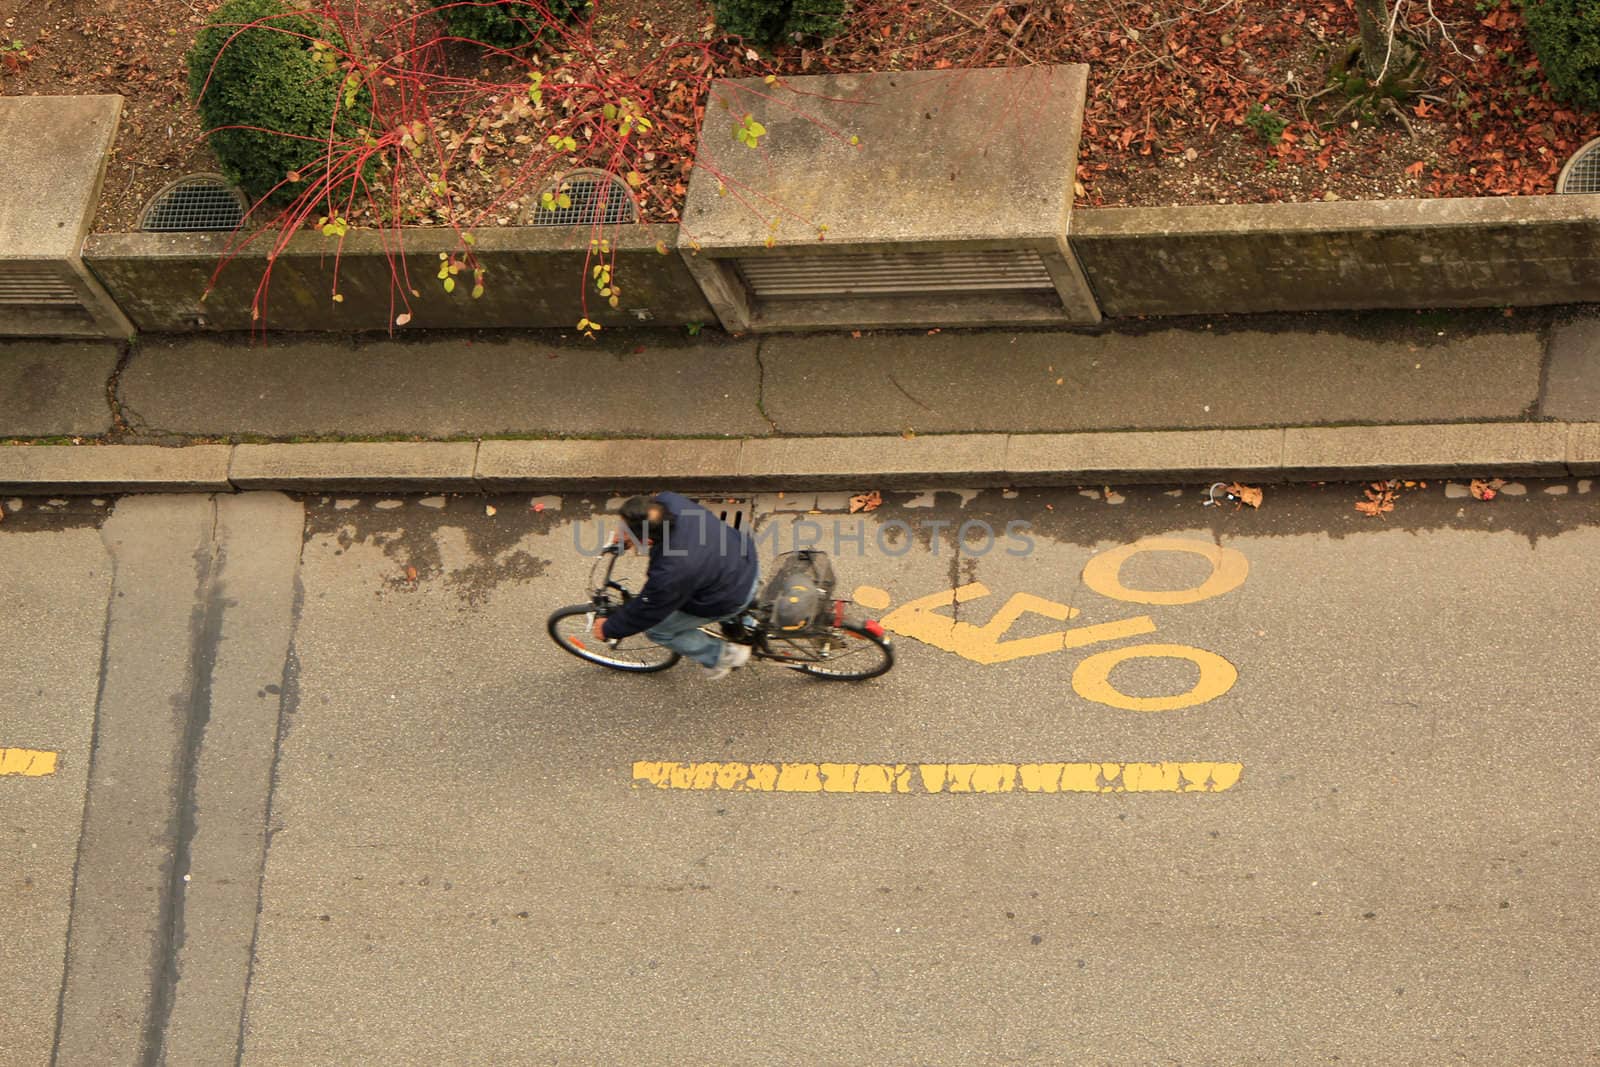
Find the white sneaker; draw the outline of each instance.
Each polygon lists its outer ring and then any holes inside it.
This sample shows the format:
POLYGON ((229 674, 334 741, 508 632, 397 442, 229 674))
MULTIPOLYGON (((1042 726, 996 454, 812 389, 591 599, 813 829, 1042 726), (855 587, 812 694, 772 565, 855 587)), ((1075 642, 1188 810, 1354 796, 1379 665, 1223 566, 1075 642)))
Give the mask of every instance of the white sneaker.
POLYGON ((716 681, 725 677, 735 669, 743 666, 749 661, 751 653, 748 646, 725 642, 715 667, 706 668, 706 681, 716 681))

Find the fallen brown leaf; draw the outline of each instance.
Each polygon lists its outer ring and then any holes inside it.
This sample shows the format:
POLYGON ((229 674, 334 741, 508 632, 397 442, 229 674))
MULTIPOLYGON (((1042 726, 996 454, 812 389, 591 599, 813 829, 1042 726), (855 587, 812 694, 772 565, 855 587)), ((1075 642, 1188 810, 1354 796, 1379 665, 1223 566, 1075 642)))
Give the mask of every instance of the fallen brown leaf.
POLYGON ((882 501, 880 493, 876 490, 855 495, 850 498, 849 505, 849 513, 874 511, 881 506, 882 501))
POLYGON ((1365 500, 1356 502, 1355 508, 1363 514, 1373 517, 1393 511, 1398 494, 1398 482, 1373 482, 1364 491, 1365 500))
POLYGON ((415 566, 407 566, 405 569, 406 580, 414 585, 418 580, 418 573, 415 566))
POLYGON ((1227 492, 1237 497, 1242 504, 1255 508, 1260 508, 1263 498, 1263 492, 1260 488, 1245 486, 1235 481, 1227 487, 1227 492))

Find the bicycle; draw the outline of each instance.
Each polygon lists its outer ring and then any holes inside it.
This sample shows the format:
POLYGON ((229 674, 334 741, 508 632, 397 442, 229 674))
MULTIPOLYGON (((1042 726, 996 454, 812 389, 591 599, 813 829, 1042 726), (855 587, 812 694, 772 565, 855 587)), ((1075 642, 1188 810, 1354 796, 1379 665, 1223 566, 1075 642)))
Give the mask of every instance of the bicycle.
MULTIPOLYGON (((875 619, 858 622, 845 620, 846 600, 827 600, 821 612, 796 622, 782 618, 770 585, 740 616, 701 627, 702 631, 751 648, 751 661, 765 660, 822 680, 860 681, 884 675, 894 664, 894 646, 875 619)), ((634 594, 612 574, 625 546, 616 542, 603 549, 590 573, 589 602, 562 607, 550 615, 546 628, 553 641, 572 656, 613 669, 633 673, 653 673, 671 668, 681 655, 640 635, 598 643, 591 632, 595 621, 624 605, 634 594), (604 560, 604 574, 596 581, 595 574, 604 560)), ((799 562, 827 573, 826 593, 831 593, 831 569, 823 552, 804 549, 779 558, 802 557, 799 562)), ((774 574, 783 575, 787 566, 779 565, 774 574)))

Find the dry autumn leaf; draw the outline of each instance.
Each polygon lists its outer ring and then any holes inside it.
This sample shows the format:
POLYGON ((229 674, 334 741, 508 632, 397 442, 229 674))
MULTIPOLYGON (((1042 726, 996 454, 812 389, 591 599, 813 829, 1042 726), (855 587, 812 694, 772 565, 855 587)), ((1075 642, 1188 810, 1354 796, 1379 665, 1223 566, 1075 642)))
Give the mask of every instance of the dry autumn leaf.
POLYGON ((874 511, 881 506, 882 501, 880 493, 876 490, 855 495, 850 498, 849 505, 849 512, 853 513, 874 511))
POLYGON ((1260 508, 1263 498, 1263 491, 1259 488, 1246 486, 1236 482, 1227 486, 1227 492, 1237 497, 1240 502, 1253 508, 1260 508))
POLYGON ((1398 494, 1398 482, 1373 482, 1364 492, 1365 499, 1355 504, 1356 510, 1370 517, 1376 517, 1394 510, 1394 503, 1398 494))
POLYGON ((1502 479, 1496 478, 1491 480, 1476 479, 1472 480, 1469 486, 1469 491, 1475 499, 1487 501, 1495 499, 1499 490, 1506 482, 1502 479))
POLYGON ((418 573, 415 566, 406 566, 405 573, 407 581, 414 585, 418 580, 418 573))

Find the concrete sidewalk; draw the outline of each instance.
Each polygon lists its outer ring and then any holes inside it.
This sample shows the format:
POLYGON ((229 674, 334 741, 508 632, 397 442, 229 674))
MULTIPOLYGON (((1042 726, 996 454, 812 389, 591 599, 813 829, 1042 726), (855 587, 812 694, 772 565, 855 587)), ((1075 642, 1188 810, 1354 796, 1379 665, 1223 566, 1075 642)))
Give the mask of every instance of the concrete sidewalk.
MULTIPOLYGON (((128 348, 0 341, 0 438, 148 445, 333 441, 462 441, 458 448, 311 450, 263 475, 267 451, 145 452, 138 477, 89 479, 99 490, 197 485, 390 484, 420 463, 406 484, 555 485, 701 476, 714 485, 740 478, 867 475, 982 477, 999 485, 1032 479, 1185 476, 1237 471, 1263 478, 1377 470, 1585 470, 1600 409, 1600 315, 1588 308, 1232 317, 1124 325, 1103 330, 917 331, 731 339, 716 333, 692 338, 664 331, 607 334, 598 342, 551 333, 415 334, 400 338, 146 337, 128 348), (542 439, 494 445, 511 474, 488 468, 470 442, 497 438, 542 439), (676 438, 726 438, 728 449, 659 443, 676 438), (1389 427, 1385 432, 1312 432, 1318 427, 1389 427)), ((0 485, 46 484, 49 470, 68 473, 104 466, 110 456, 45 457, 35 447, 30 457, 0 448, 0 485)), ((52 485, 81 484, 77 473, 52 485)))

